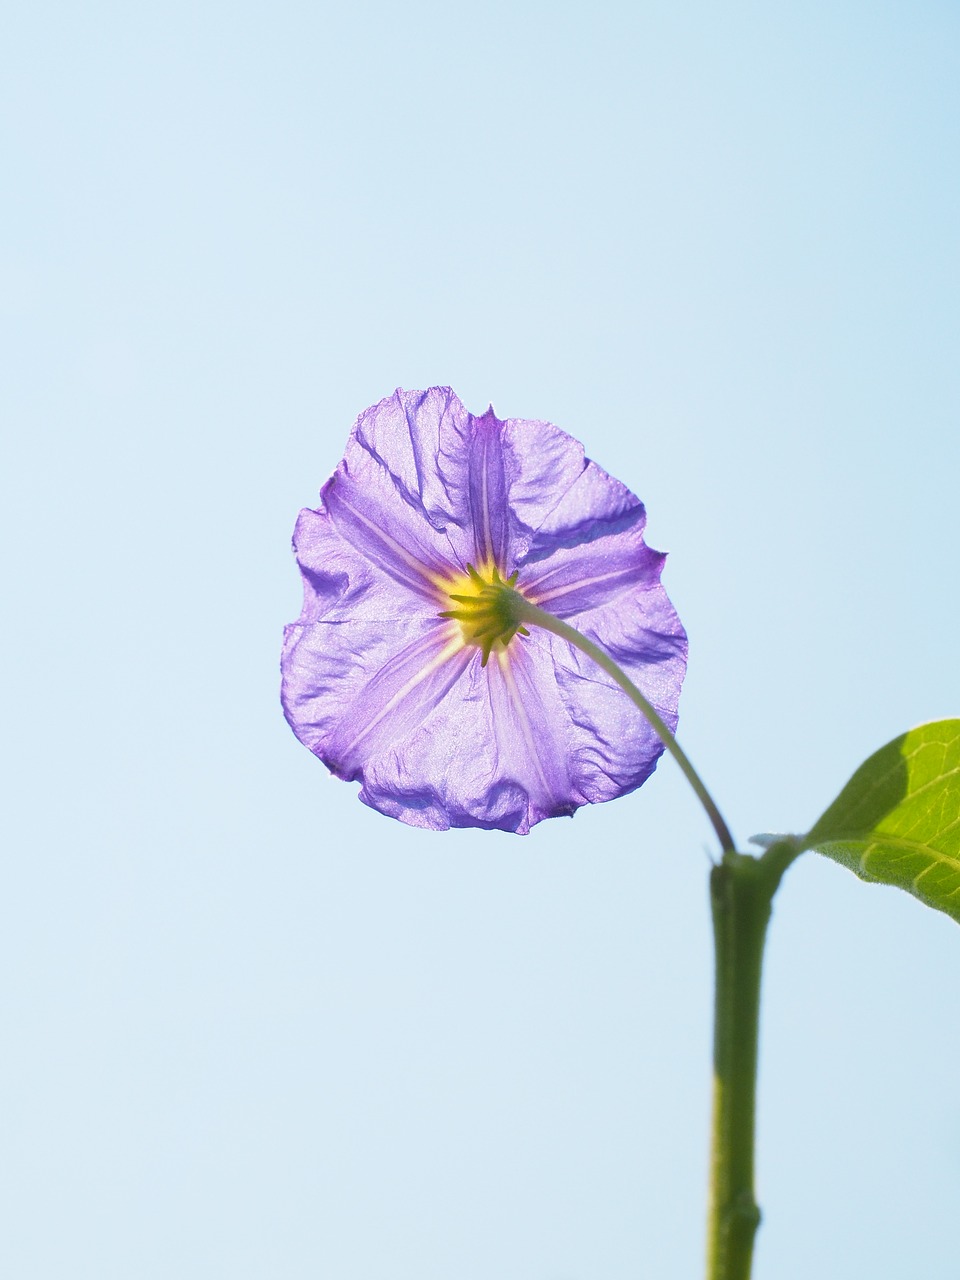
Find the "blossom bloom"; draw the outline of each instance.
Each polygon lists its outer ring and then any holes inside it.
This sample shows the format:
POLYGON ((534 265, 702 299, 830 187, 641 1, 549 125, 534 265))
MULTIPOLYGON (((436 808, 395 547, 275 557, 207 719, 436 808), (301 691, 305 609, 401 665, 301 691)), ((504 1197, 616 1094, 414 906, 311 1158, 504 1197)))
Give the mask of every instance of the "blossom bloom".
POLYGON ((302 616, 286 628, 282 662, 284 711, 297 737, 340 778, 361 782, 360 800, 413 826, 435 829, 474 826, 526 833, 535 822, 629 793, 651 774, 664 747, 654 731, 608 676, 567 641, 536 626, 478 640, 465 620, 485 585, 509 580, 523 598, 570 624, 608 653, 674 730, 687 653, 685 632, 659 581, 665 557, 644 543, 645 510, 638 498, 586 457, 580 444, 548 422, 471 415, 448 387, 398 392, 359 416, 342 460, 321 491, 321 507, 301 512, 293 538, 305 588, 302 616))

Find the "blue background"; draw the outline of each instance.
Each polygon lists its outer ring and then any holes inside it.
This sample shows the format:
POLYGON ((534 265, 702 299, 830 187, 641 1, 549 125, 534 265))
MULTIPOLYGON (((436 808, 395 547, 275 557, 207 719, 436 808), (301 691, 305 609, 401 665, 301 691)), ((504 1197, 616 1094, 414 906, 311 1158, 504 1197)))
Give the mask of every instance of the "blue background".
MULTIPOLYGON (((866 754, 914 723, 959 713, 957 570, 960 15, 951 3, 320 5, 35 3, 7 16, 3 47, 3 418, 10 429, 3 502, 7 760, 3 823, 0 1267, 13 1279, 682 1280, 701 1269, 710 1074, 711 945, 705 884, 713 835, 671 761, 637 794, 517 838, 488 832, 418 833, 367 810, 296 742, 278 710, 280 628, 300 610, 289 532, 339 458, 352 419, 395 387, 452 383, 469 408, 556 421, 648 503, 650 543, 671 552, 664 579, 692 637, 679 734, 737 834, 807 828, 866 754)), ((960 1157, 960 933, 954 923, 811 854, 789 872, 778 899, 768 953, 760 1084, 758 1280, 955 1279, 960 1157)))

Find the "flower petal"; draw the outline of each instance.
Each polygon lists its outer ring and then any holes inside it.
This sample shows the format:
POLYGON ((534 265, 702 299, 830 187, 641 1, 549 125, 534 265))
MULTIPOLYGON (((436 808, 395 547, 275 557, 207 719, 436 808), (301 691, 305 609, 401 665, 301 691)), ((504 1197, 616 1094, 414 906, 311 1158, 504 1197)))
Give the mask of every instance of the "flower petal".
POLYGON ((359 622, 296 624, 288 628, 285 652, 283 698, 286 715, 298 737, 337 775, 348 780, 362 778, 365 762, 386 752, 410 735, 445 697, 473 656, 450 625, 435 619, 426 623, 359 622))
POLYGON ((660 576, 666 556, 647 546, 642 536, 642 523, 620 533, 608 535, 578 546, 560 548, 545 560, 521 566, 519 586, 534 603, 559 617, 566 619, 622 599, 629 609, 631 597, 659 586, 660 576))
MULTIPOLYGON (((441 830, 453 825, 497 828, 523 834, 544 818, 571 814, 582 805, 611 799, 638 787, 654 769, 663 745, 627 698, 601 670, 559 638, 537 630, 527 639, 517 640, 483 669, 474 653, 455 684, 421 721, 407 720, 409 732, 384 751, 371 752, 356 776, 362 777, 361 799, 372 807, 409 824, 441 830)), ((650 661, 633 661, 631 674, 671 726, 676 724, 677 671, 682 669, 685 646, 657 636, 626 637, 623 648, 635 658, 639 646, 650 661)))
POLYGON ((402 582, 398 574, 390 574, 343 539, 327 512, 304 509, 300 514, 294 533, 293 544, 303 578, 304 600, 299 623, 316 622, 322 619, 331 622, 387 620, 395 622, 432 619, 436 614, 436 599, 427 599, 402 582))
POLYGON ((507 498, 511 516, 510 568, 541 561, 561 549, 582 545, 598 538, 636 528, 642 532, 645 516, 643 505, 630 490, 586 457, 580 443, 547 422, 514 419, 504 422, 502 437, 508 479, 507 498))
POLYGON ((493 415, 492 407, 484 416, 471 419, 467 448, 467 467, 471 517, 474 539, 474 564, 503 566, 507 554, 509 515, 501 429, 502 423, 493 415))
POLYGON ((361 778, 366 760, 378 757, 406 739, 443 700, 456 682, 473 655, 447 626, 432 626, 393 656, 351 701, 325 743, 325 759, 335 773, 347 779, 361 778))
POLYGON ((344 538, 387 573, 424 596, 436 595, 436 582, 471 563, 502 563, 506 552, 507 511, 500 424, 491 412, 475 419, 448 388, 434 388, 426 392, 399 391, 360 416, 350 436, 343 461, 322 492, 323 504, 344 538))
POLYGON ((567 718, 554 680, 540 686, 534 679, 526 653, 512 649, 483 668, 475 649, 451 696, 435 705, 431 714, 393 749, 370 759, 364 768, 360 798, 372 807, 411 824, 436 829, 469 826, 501 829, 524 834, 542 818, 572 813, 584 799, 573 791, 568 769, 567 718))

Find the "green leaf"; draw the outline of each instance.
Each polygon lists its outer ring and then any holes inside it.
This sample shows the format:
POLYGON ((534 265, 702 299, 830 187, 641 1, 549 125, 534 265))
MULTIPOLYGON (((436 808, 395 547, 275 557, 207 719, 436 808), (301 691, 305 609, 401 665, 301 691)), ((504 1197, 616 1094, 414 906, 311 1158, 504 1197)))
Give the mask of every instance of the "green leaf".
POLYGON ((903 734, 873 755, 856 771, 842 792, 803 839, 803 845, 842 863, 866 881, 896 885, 960 922, 960 718, 930 723, 903 734))

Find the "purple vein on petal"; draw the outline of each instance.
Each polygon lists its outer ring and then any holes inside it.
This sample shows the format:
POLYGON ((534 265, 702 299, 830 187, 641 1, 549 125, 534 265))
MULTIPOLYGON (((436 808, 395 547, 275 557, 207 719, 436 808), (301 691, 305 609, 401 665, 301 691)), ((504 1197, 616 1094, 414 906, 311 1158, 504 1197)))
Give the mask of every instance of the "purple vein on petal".
POLYGON ((449 691, 471 656, 459 635, 453 636, 444 627, 442 635, 435 628, 403 649, 375 675, 355 700, 329 741, 328 754, 336 771, 351 774, 365 762, 403 737, 424 719, 449 691), (446 679, 436 683, 436 673, 446 666, 450 667, 446 679), (378 734, 375 743, 368 740, 382 728, 387 732, 378 734), (437 646, 445 637, 447 641, 438 652, 437 646), (401 684, 391 692, 391 686, 401 679, 401 684), (461 655, 461 662, 451 661, 461 655), (412 698, 419 691, 420 697, 412 698))
POLYGON ((659 587, 660 576, 665 557, 645 544, 637 527, 624 533, 610 535, 579 546, 557 550, 539 573, 528 576, 528 566, 521 566, 523 589, 530 599, 562 617, 571 616, 608 605, 623 597, 635 602, 639 595, 659 587))
MULTIPOLYGON (((386 571, 419 592, 434 596, 443 580, 442 576, 420 561, 383 529, 348 503, 342 495, 338 493, 334 503, 347 511, 351 517, 367 527, 391 554, 391 558, 381 565, 386 571), (414 572, 415 578, 404 574, 392 557, 396 558, 414 572)), ((327 500, 328 510, 331 506, 329 496, 327 500)))
POLYGON ((501 425, 491 410, 487 414, 472 420, 473 434, 469 450, 469 481, 470 503, 474 529, 475 554, 481 563, 488 565, 498 564, 503 567, 507 537, 507 493, 501 435, 501 425))
POLYGON ((622 583, 626 575, 622 569, 617 569, 610 572, 592 575, 545 591, 539 591, 537 580, 525 585, 530 592, 535 594, 536 603, 541 605, 556 598, 577 591, 589 588, 602 588, 604 584, 618 582, 622 583))
POLYGON ((490 521, 487 466, 486 468, 486 442, 483 447, 481 498, 485 561, 489 564, 495 563, 490 521))
POLYGON ((553 790, 544 772, 539 749, 528 714, 511 668, 511 659, 508 651, 502 651, 497 654, 499 668, 516 723, 519 727, 527 750, 527 756, 543 789, 543 799, 548 802, 553 800, 553 790))

